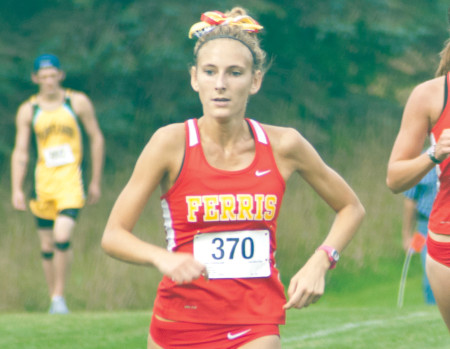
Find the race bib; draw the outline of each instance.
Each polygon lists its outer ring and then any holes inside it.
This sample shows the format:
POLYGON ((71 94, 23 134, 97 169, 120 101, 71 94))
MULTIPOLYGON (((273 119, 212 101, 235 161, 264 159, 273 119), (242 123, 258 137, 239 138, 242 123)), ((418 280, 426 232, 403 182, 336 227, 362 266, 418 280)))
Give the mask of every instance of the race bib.
POLYGON ((247 278, 266 277, 270 275, 270 235, 268 230, 250 230, 246 231, 224 232, 199 234, 194 237, 194 257, 206 266, 209 279, 236 278, 247 278))
POLYGON ((64 165, 69 164, 74 162, 75 160, 71 147, 67 143, 62 145, 45 148, 43 151, 46 166, 50 168, 64 165))

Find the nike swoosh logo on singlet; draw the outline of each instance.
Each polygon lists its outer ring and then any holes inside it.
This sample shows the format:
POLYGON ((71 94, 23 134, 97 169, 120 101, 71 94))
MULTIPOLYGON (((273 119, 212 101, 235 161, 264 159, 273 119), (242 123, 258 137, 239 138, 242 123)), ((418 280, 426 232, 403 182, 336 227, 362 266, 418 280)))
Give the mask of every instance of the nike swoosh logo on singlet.
POLYGON ((255 175, 259 177, 269 173, 272 171, 270 170, 261 171, 257 170, 256 172, 255 170, 255 175))
POLYGON ((244 331, 233 334, 230 332, 228 332, 227 337, 229 340, 233 340, 242 336, 251 331, 251 329, 246 329, 248 330, 244 330, 244 331))

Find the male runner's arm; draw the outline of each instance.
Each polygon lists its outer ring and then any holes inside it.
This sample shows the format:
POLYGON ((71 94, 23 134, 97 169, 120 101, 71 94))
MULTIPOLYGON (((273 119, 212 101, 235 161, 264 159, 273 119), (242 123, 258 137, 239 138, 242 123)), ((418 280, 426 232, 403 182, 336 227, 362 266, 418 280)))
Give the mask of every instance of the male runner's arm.
POLYGON ((16 134, 15 145, 12 153, 11 162, 11 177, 12 199, 12 204, 15 209, 24 211, 26 208, 26 198, 23 189, 23 183, 26 176, 29 157, 29 147, 31 128, 32 106, 28 103, 23 103, 19 108, 16 117, 16 134))
POLYGON ((89 139, 91 160, 92 160, 92 171, 90 184, 88 190, 88 204, 93 204, 97 203, 101 195, 101 182, 104 159, 104 138, 98 124, 93 105, 89 98, 84 93, 76 92, 73 97, 73 104, 74 110, 81 120, 88 135, 89 139))

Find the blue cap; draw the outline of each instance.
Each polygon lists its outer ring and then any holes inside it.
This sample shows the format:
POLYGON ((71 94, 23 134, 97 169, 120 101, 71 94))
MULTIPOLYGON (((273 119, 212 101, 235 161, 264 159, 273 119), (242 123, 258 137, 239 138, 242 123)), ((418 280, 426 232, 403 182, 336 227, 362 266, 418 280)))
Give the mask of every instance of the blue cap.
POLYGON ((37 57, 34 62, 34 72, 36 72, 40 69, 44 68, 53 67, 57 69, 60 69, 60 62, 57 56, 50 54, 44 54, 37 57))

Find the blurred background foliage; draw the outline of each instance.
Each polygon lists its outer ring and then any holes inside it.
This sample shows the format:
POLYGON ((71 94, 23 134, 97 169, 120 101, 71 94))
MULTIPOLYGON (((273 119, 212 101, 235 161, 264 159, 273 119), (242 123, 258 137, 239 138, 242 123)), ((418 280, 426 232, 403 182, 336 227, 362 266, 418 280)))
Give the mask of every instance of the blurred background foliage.
POLYGON ((3 0, 0 4, 0 111, 2 115, 0 133, 0 159, 2 163, 8 162, 14 139, 14 115, 19 103, 35 92, 30 76, 33 59, 40 53, 50 52, 59 56, 67 75, 65 85, 86 92, 94 102, 100 123, 108 142, 108 166, 114 167, 121 154, 140 150, 156 127, 202 114, 198 98, 189 85, 188 68, 192 60, 193 41, 186 38, 189 28, 204 11, 213 9, 226 10, 240 3, 266 28, 260 39, 264 48, 272 59, 272 65, 266 76, 262 91, 250 102, 249 115, 261 121, 295 125, 304 120, 313 128, 309 138, 318 147, 328 142, 334 125, 342 123, 351 127, 364 128, 370 117, 399 117, 399 109, 412 85, 432 76, 438 60, 438 53, 448 35, 446 14, 448 5, 447 1, 353 0, 290 1, 249 0, 242 3, 234 1, 185 1, 169 0, 161 2, 142 0, 45 0, 25 1, 3 0), (382 116, 370 112, 374 110, 383 110, 382 116))

